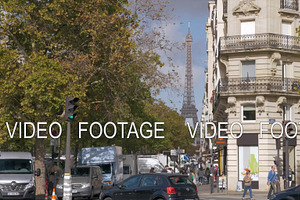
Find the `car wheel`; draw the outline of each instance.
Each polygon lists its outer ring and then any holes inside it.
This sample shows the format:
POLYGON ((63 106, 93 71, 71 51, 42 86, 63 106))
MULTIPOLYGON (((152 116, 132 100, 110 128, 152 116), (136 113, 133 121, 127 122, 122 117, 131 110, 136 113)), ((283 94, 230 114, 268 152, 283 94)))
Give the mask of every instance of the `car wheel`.
POLYGON ((103 200, 114 200, 110 197, 108 197, 103 200))

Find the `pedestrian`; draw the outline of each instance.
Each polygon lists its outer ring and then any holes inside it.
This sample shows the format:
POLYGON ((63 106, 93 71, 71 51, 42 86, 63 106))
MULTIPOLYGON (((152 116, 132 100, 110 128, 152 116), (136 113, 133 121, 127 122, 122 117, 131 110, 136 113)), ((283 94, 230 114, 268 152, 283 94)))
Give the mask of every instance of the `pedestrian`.
POLYGON ((201 169, 198 171, 199 183, 202 185, 203 182, 204 170, 201 169))
POLYGON ((252 193, 252 186, 251 188, 252 179, 250 173, 250 171, 246 171, 246 174, 243 180, 244 182, 244 192, 242 198, 243 196, 243 200, 245 200, 245 196, 248 190, 249 190, 249 193, 251 200, 253 200, 252 193))
POLYGON ((207 178, 207 184, 209 184, 210 180, 209 182, 210 175, 210 171, 208 167, 207 167, 205 171, 205 175, 207 178))
POLYGON ((195 175, 193 171, 192 170, 189 176, 190 181, 194 183, 195 183, 195 175))
POLYGON ((56 181, 57 177, 60 177, 62 173, 62 170, 54 163, 52 161, 50 165, 49 165, 47 170, 48 174, 48 191, 49 193, 52 192, 53 188, 57 187, 56 186, 56 181))
POLYGON ((218 166, 216 165, 215 164, 213 176, 214 177, 214 181, 215 183, 218 175, 218 166))
POLYGON ((271 170, 269 171, 267 185, 271 187, 270 188, 269 190, 268 197, 266 198, 270 199, 271 198, 271 194, 272 192, 274 196, 275 192, 275 188, 277 181, 280 185, 280 183, 276 175, 275 168, 274 164, 272 167, 271 165, 271 170))
POLYGON ((162 173, 168 173, 168 167, 169 169, 168 165, 165 165, 165 167, 162 171, 162 173))
POLYGON ((155 169, 153 167, 150 169, 150 173, 155 173, 155 169))

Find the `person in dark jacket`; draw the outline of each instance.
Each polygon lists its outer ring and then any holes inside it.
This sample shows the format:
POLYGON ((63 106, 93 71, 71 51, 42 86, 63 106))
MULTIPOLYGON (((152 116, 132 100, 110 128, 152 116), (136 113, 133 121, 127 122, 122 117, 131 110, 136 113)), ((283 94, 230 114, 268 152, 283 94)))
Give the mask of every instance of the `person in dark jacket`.
POLYGON ((207 178, 207 184, 209 184, 210 172, 209 168, 207 167, 205 171, 205 175, 207 178))
POLYGON ((165 165, 165 167, 162 171, 162 173, 168 173, 168 169, 169 169, 168 165, 165 165))
POLYGON ((155 169, 153 167, 150 169, 150 173, 155 173, 155 169))

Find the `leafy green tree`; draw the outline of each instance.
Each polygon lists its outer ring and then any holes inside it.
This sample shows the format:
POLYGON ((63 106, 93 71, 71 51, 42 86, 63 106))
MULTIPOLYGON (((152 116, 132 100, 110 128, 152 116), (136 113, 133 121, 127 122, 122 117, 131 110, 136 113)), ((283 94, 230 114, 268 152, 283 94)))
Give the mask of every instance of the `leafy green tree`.
MULTIPOLYGON (((36 168, 42 168, 42 176, 37 179, 37 195, 41 195, 45 192, 44 172, 45 139, 26 140, 16 139, 10 139, 7 134, 6 121, 10 123, 30 121, 35 124, 40 121, 44 121, 48 123, 58 120, 56 113, 60 111, 65 103, 65 96, 75 96, 80 98, 80 114, 78 120, 91 122, 96 121, 103 123, 110 121, 133 121, 138 125, 145 121, 166 120, 166 140, 157 141, 153 139, 143 140, 131 139, 123 140, 119 136, 113 140, 106 140, 100 141, 87 138, 81 141, 73 135, 73 148, 80 142, 90 145, 104 145, 119 144, 124 145, 126 150, 139 150, 145 147, 147 152, 155 152, 178 145, 183 147, 187 145, 188 140, 179 140, 171 134, 180 135, 184 133, 181 119, 175 111, 171 111, 164 105, 154 103, 155 112, 150 109, 153 102, 152 94, 157 92, 171 83, 176 74, 169 73, 165 76, 160 70, 165 64, 160 61, 160 57, 151 46, 161 45, 155 42, 159 36, 151 37, 142 37, 142 32, 147 30, 147 26, 141 26, 143 16, 150 16, 142 10, 132 13, 126 0, 95 0, 85 1, 69 0, 65 1, 59 0, 50 1, 46 0, 30 0, 26 1, 12 0, 1 0, 0 5, 0 39, 1 43, 0 50, 0 145, 12 150, 20 148, 20 144, 24 144, 24 150, 30 150, 34 144, 36 151, 36 168), (143 45, 142 39, 146 41, 152 41, 147 48, 143 45), (171 123, 166 119, 173 119, 175 124, 171 123)), ((162 12, 159 7, 164 8, 163 4, 156 4, 153 14, 162 12)), ((164 19, 165 16, 156 15, 155 20, 164 19)), ((151 1, 145 1, 144 8, 151 1)), ((73 129, 77 130, 74 122, 73 129)))

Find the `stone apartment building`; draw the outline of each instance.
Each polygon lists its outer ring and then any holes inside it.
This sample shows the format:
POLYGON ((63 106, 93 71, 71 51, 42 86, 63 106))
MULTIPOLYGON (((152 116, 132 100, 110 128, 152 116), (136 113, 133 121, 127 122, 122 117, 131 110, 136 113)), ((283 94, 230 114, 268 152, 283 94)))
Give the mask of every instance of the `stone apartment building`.
MULTIPOLYGON (((207 38, 208 70, 207 68, 204 101, 205 112, 202 118, 214 122, 228 122, 228 129, 233 122, 240 122, 243 126, 243 136, 237 140, 228 135, 227 146, 221 150, 221 164, 222 171, 227 177, 228 190, 236 190, 238 182, 242 180, 246 170, 251 169, 253 180, 252 189, 267 190, 267 178, 270 167, 274 162, 277 153, 275 140, 271 135, 270 130, 273 123, 289 120, 297 123, 300 122, 300 84, 300 39, 296 30, 299 26, 300 16, 298 0, 215 0, 208 3, 210 15, 206 24, 207 38), (263 127, 262 138, 260 136, 260 122, 267 122, 263 127)), ((300 184, 300 135, 289 142, 289 164, 296 174, 293 178, 294 184, 300 184)), ((281 147, 279 151, 281 161, 281 169, 285 162, 285 148, 281 147)), ((280 133, 280 125, 274 125, 274 133, 280 133)), ((234 126, 234 133, 240 133, 240 127, 234 126)))

